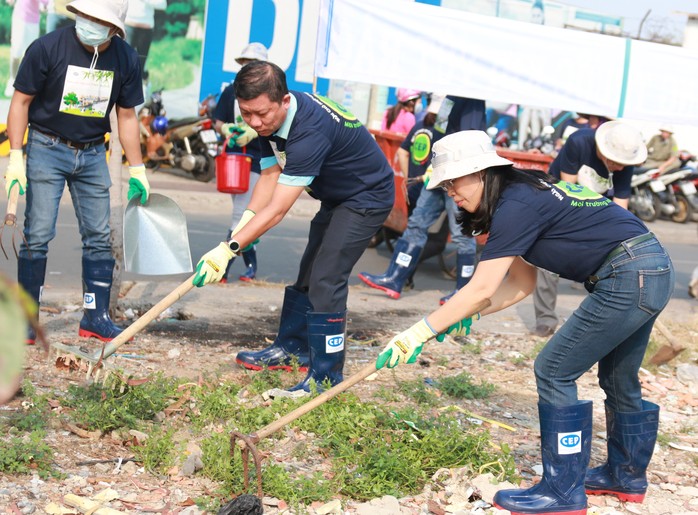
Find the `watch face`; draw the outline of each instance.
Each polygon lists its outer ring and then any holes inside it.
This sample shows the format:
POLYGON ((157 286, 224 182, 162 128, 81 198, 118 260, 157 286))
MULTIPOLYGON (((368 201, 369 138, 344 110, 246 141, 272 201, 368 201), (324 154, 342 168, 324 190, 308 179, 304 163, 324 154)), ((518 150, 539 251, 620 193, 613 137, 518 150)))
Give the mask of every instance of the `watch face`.
POLYGON ((229 241, 229 246, 232 252, 234 253, 238 253, 240 249, 240 244, 236 241, 231 241, 230 243, 229 241))

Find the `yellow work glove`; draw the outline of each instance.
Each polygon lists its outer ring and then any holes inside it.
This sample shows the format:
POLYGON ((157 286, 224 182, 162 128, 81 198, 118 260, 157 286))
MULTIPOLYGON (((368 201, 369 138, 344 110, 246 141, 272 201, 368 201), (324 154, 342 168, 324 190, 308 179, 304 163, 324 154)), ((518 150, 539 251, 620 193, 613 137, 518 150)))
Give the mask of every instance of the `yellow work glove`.
POLYGON ((129 188, 127 198, 129 201, 134 197, 140 195, 140 203, 145 204, 149 196, 150 189, 148 180, 146 176, 146 169, 144 164, 134 166, 129 166, 130 179, 129 180, 129 188))
POLYGON ((218 246, 205 254, 199 261, 196 267, 196 274, 192 281, 195 286, 200 287, 215 282, 219 282, 223 276, 229 262, 235 255, 226 242, 221 242, 218 246))
POLYGON ((236 145, 240 147, 246 146, 247 144, 258 136, 257 132, 244 122, 238 123, 226 123, 221 126, 221 132, 224 136, 229 137, 229 141, 228 146, 236 145))
MULTIPOLYGON (((232 232, 231 237, 236 235, 256 214, 254 211, 247 209, 246 208, 240 220, 232 232)), ((241 250, 242 252, 246 252, 254 247, 259 242, 259 238, 258 238, 241 250)))
POLYGON ((15 183, 19 185, 19 192, 22 196, 25 192, 27 182, 26 173, 26 168, 23 155, 23 151, 20 149, 10 149, 9 162, 4 178, 5 178, 5 188, 8 198, 12 187, 15 183))
POLYGON ((392 368, 401 363, 405 363, 410 364, 415 362, 423 347, 424 342, 436 336, 436 332, 431 328, 425 319, 422 320, 393 338, 385 348, 379 355, 376 362, 376 368, 380 369, 387 364, 387 368, 392 368))

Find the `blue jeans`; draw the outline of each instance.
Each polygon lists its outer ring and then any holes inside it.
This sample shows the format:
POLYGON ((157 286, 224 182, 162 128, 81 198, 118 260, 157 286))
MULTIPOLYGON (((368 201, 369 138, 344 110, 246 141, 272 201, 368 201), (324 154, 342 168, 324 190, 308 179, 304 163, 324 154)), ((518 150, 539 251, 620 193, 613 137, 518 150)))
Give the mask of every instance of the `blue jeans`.
POLYGON ((49 242, 54 238, 60 200, 67 182, 71 196, 82 240, 83 257, 90 260, 112 259, 109 222, 110 212, 109 190, 111 182, 103 143, 84 150, 73 149, 46 135, 35 130, 30 130, 27 145, 27 183, 24 234, 27 244, 22 243, 20 250, 21 257, 34 259, 47 256, 49 242))
POLYGON ((660 243, 653 238, 630 248, 624 247, 623 252, 604 262, 594 275, 600 278, 590 295, 586 297, 572 315, 553 336, 535 360, 534 367, 540 403, 566 407, 577 402, 576 380, 598 362, 598 377, 609 407, 618 412, 642 412, 641 388, 638 375, 654 322, 671 297, 674 286, 674 271, 670 258, 660 243))
POLYGON ((428 240, 428 228, 438 219, 442 212, 446 209, 448 217, 449 228, 452 242, 456 245, 458 254, 476 254, 476 243, 474 238, 463 235, 461 231, 461 227, 456 220, 458 208, 454 201, 441 189, 428 190, 424 187, 418 199, 417 203, 408 220, 407 229, 402 233, 402 238, 411 243, 423 248, 428 240))

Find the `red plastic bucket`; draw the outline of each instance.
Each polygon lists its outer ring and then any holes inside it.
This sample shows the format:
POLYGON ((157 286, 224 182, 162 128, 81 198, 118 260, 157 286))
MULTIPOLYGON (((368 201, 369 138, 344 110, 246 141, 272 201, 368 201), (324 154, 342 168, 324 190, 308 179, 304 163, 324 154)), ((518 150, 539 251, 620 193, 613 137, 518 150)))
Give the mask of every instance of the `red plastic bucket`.
POLYGON ((235 194, 245 193, 249 187, 249 181, 252 161, 252 157, 248 154, 242 153, 227 153, 223 152, 215 158, 216 164, 217 188, 219 192, 235 194))

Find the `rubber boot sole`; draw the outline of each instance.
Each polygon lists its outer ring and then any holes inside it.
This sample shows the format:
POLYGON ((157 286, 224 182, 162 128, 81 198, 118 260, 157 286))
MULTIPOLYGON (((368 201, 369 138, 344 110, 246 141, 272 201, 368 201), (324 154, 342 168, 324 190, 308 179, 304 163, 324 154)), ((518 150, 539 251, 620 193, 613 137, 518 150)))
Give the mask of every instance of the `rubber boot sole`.
POLYGON ((610 490, 595 489, 593 490, 589 489, 585 489, 587 495, 609 495, 617 497, 621 501, 625 502, 642 503, 645 497, 645 493, 631 493, 621 492, 610 490))
MULTIPOLYGON (((510 515, 587 515, 587 508, 580 509, 565 511, 558 510, 554 511, 538 512, 524 512, 509 510, 510 515)), ((493 503, 495 507, 500 510, 508 510, 508 508, 502 507, 496 503, 493 503)))
POLYGON ((361 274, 357 276, 367 285, 373 288, 380 290, 384 292, 391 298, 396 300, 400 298, 401 293, 390 289, 386 287, 379 285, 371 281, 367 278, 361 274))
MULTIPOLYGON (((241 360, 236 359, 236 363, 245 368, 249 370, 258 371, 265 369, 270 370, 278 370, 290 372, 294 371, 294 367, 289 365, 262 366, 257 365, 245 362, 241 360)), ((300 366, 296 369, 300 372, 307 372, 309 367, 307 366, 300 366)))
MULTIPOLYGON (((96 338, 103 342, 110 342, 115 338, 110 338, 104 337, 96 333, 83 329, 79 329, 78 334, 80 337, 87 338, 96 338)), ((133 337, 128 340, 128 342, 133 341, 133 337)))

